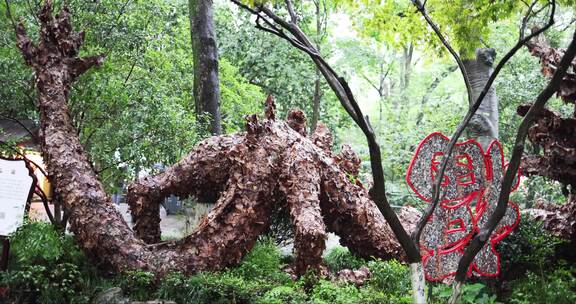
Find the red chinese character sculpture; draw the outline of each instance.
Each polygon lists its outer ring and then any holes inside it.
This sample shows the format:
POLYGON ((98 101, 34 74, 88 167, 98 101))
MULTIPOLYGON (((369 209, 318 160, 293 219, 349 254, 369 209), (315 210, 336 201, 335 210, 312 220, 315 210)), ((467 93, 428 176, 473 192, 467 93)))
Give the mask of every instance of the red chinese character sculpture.
MULTIPOLYGON (((501 145, 498 141, 493 141, 485 152, 475 140, 469 140, 457 144, 448 163, 442 182, 439 204, 425 226, 421 237, 420 244, 426 279, 430 281, 441 281, 455 275, 459 261, 467 245, 476 232, 485 225, 496 207, 506 166, 501 145)), ((440 169, 445 149, 449 143, 449 138, 440 133, 432 133, 423 140, 418 147, 408 169, 406 180, 411 189, 425 202, 431 202, 434 181, 440 169)), ((500 257, 494 246, 510 233, 519 223, 520 215, 517 205, 509 201, 505 215, 484 247, 478 254, 468 270, 468 277, 474 273, 478 275, 492 277, 498 276, 500 272, 500 257)), ((518 177, 512 191, 518 187, 518 177)))

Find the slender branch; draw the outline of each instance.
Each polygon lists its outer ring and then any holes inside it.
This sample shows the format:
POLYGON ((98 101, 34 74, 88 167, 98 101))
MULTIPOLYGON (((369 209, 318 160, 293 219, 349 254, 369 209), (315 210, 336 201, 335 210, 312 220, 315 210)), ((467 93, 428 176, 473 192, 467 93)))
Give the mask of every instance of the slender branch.
POLYGON ((0 113, 0 117, 10 120, 16 123, 22 127, 31 137, 34 141, 38 141, 38 137, 27 127, 19 120, 15 118, 5 115, 0 113))
POLYGON ((531 19, 531 14, 535 5, 537 4, 538 0, 534 0, 529 6, 527 11, 522 20, 520 29, 519 34, 519 40, 523 39, 525 35, 525 31, 527 26, 528 21, 531 19))
POLYGON ((419 222, 412 236, 415 242, 419 243, 420 237, 428 218, 432 215, 439 202, 441 183, 451 155, 459 138, 478 109, 485 96, 487 95, 493 83, 500 72, 507 62, 514 56, 516 52, 529 42, 534 37, 544 32, 554 24, 554 17, 556 5, 555 0, 551 0, 552 7, 548 23, 543 27, 521 40, 517 42, 515 46, 501 59, 486 83, 484 87, 476 100, 469 109, 467 113, 456 129, 444 154, 444 157, 440 169, 438 173, 438 177, 435 181, 433 187, 431 204, 429 204, 426 212, 419 222))
POLYGON ((291 20, 292 23, 296 24, 298 23, 298 19, 294 9, 293 4, 291 0, 285 0, 286 5, 290 16, 291 20))
POLYGON ((256 27, 286 40, 290 43, 310 56, 323 75, 345 109, 358 126, 363 132, 368 142, 374 185, 370 192, 371 196, 379 210, 387 221, 405 252, 410 263, 418 263, 421 259, 419 251, 415 243, 413 243, 408 234, 403 227, 388 201, 385 191, 385 180, 382 165, 381 152, 374 133, 367 116, 364 116, 346 80, 339 75, 325 60, 319 53, 302 30, 298 26, 296 23, 288 22, 278 16, 266 7, 259 7, 257 10, 249 7, 235 0, 230 0, 235 4, 251 13, 257 17, 257 21, 262 20, 268 24, 270 28, 263 27, 259 22, 257 22, 256 27), (281 29, 288 31, 293 36, 291 37, 284 33, 281 29), (278 26, 271 25, 272 22, 278 26))
POLYGON ((466 88, 468 96, 469 103, 471 103, 473 99, 472 89, 467 72, 462 60, 457 53, 443 35, 438 26, 434 22, 428 14, 423 4, 418 0, 412 0, 412 2, 416 7, 417 9, 422 15, 446 48, 450 53, 457 63, 460 70, 462 74, 466 88))
POLYGON ((498 224, 505 214, 509 199, 510 191, 512 187, 518 171, 524 149, 525 140, 527 136, 529 129, 544 107, 549 99, 558 91, 562 80, 576 55, 576 30, 571 42, 559 64, 557 69, 549 83, 537 97, 535 102, 529 110, 522 121, 518 129, 512 156, 504 177, 496 208, 486 224, 472 240, 465 252, 459 263, 456 278, 457 282, 463 282, 466 276, 467 270, 477 254, 487 241, 498 224))
POLYGON ((53 226, 58 227, 58 223, 52 213, 52 212, 49 207, 49 202, 47 196, 43 190, 36 183, 34 193, 40 198, 42 202, 47 215, 49 219, 49 220, 53 226))

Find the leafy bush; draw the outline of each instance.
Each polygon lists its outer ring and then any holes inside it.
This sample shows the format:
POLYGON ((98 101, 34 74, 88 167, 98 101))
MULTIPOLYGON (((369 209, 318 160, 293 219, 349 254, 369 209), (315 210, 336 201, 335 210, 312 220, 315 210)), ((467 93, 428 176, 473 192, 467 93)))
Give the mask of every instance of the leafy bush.
POLYGON ((162 279, 157 290, 156 294, 158 298, 175 301, 178 303, 185 303, 187 295, 187 286, 186 277, 182 273, 176 272, 168 275, 162 279))
POLYGON ((232 270, 233 273, 249 280, 257 279, 270 280, 277 282, 285 282, 290 281, 289 276, 281 270, 282 266, 282 257, 278 248, 272 239, 267 238, 257 242, 249 254, 247 254, 240 265, 236 268, 232 270))
POLYGON ((518 270, 518 265, 521 264, 523 269, 529 269, 541 271, 545 266, 550 265, 557 245, 564 241, 551 235, 542 228, 543 223, 524 217, 521 220, 518 226, 508 237, 503 239, 498 245, 497 249, 501 254, 501 265, 502 273, 512 273, 518 270))
POLYGON ((246 280, 241 277, 237 276, 230 272, 221 272, 219 273, 201 273, 190 277, 186 282, 186 286, 188 290, 187 303, 255 303, 259 297, 263 295, 273 287, 272 283, 261 280, 246 280))
POLYGON ((369 285, 377 289, 386 291, 387 294, 393 295, 401 297, 405 295, 410 295, 411 290, 410 275, 410 271, 408 267, 395 260, 385 261, 379 260, 375 260, 368 263, 368 267, 372 273, 372 278, 368 281, 369 285))
POLYGON ((86 259, 80 250, 76 246, 72 237, 68 235, 61 236, 50 224, 42 222, 27 222, 16 231, 10 238, 11 246, 9 271, 1 274, 0 287, 8 288, 12 302, 19 303, 87 303, 94 294, 110 286, 109 282, 101 277, 96 270, 86 259))
POLYGON ((132 298, 136 300, 146 300, 152 297, 152 292, 154 289, 154 274, 150 272, 142 271, 130 271, 116 278, 116 282, 121 289, 132 298))
POLYGON ((355 286, 347 284, 339 284, 324 280, 320 280, 318 284, 314 288, 311 293, 310 298, 310 302, 316 304, 340 304, 357 303, 361 303, 360 298, 360 294, 358 290, 355 286))
MULTIPOLYGON (((486 285, 478 283, 471 284, 466 284, 462 285, 461 294, 458 304, 493 304, 497 303, 495 295, 491 295, 489 290, 486 285)), ((432 296, 431 303, 447 303, 452 293, 452 286, 447 285, 443 284, 430 284, 428 288, 432 288, 432 296)))
POLYGON ((335 273, 343 269, 357 269, 367 264, 365 260, 355 256, 345 247, 337 246, 328 252, 324 259, 326 265, 331 271, 335 273))
POLYGON ((293 304, 306 303, 307 295, 304 290, 295 286, 286 286, 278 286, 273 288, 264 294, 257 302, 259 304, 293 304))
POLYGON ((18 265, 32 265, 46 263, 53 263, 60 259, 66 250, 64 251, 62 239, 49 223, 41 222, 28 222, 19 228, 15 233, 10 236, 11 257, 11 261, 18 262, 18 265))
POLYGON ((510 298, 510 303, 526 304, 531 303, 546 303, 563 304, 576 303, 576 278, 572 272, 566 269, 560 268, 545 274, 538 275, 533 272, 528 272, 526 277, 517 282, 510 298))

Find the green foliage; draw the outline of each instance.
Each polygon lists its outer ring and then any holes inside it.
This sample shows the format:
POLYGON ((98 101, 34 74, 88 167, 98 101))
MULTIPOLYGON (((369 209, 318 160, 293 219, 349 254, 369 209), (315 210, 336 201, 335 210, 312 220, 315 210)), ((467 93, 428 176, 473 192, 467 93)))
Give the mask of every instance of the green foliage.
POLYGON ((528 272, 525 278, 519 280, 513 290, 509 303, 523 304, 534 303, 544 303, 567 304, 576 302, 576 278, 574 274, 575 269, 571 269, 559 268, 546 273, 545 275, 538 275, 532 272, 528 272))
POLYGON ((332 282, 324 280, 320 280, 313 288, 310 297, 310 302, 316 304, 327 304, 332 303, 337 304, 356 303, 360 303, 360 294, 357 288, 352 285, 332 283, 332 282))
MULTIPOLYGON (((7 273, 0 273, 0 288, 9 288, 11 300, 17 303, 88 303, 99 292, 114 286, 121 287, 127 296, 134 300, 166 299, 182 303, 250 303, 261 304, 288 303, 299 304, 326 303, 399 304, 412 303, 409 268, 395 260, 388 261, 374 260, 367 263, 340 247, 331 251, 326 258, 326 262, 334 272, 343 268, 356 268, 366 264, 373 276, 362 287, 318 278, 314 273, 308 273, 296 281, 291 280, 282 270, 284 266, 278 249, 269 238, 258 242, 238 267, 219 272, 204 272, 189 276, 174 272, 156 282, 152 273, 141 271, 130 271, 111 279, 106 279, 89 265, 69 236, 60 237, 49 224, 29 223, 12 236, 13 246, 13 261, 7 273), (49 246, 39 246, 34 239, 42 240, 49 246)), ((576 281, 572 271, 562 266, 547 272, 542 272, 542 267, 514 283, 510 303, 544 303, 550 299, 555 303, 574 303, 576 281)), ((518 241, 511 237, 513 245, 507 244, 505 249, 499 248, 500 252, 518 256, 518 260, 535 265, 549 258, 554 243, 541 233, 540 227, 533 223, 523 223, 518 230, 518 241)), ((461 303, 496 303, 496 297, 483 283, 464 284, 461 303)), ((451 294, 451 287, 443 284, 428 284, 432 291, 431 303, 445 303, 451 294)), ((503 262, 510 258, 502 255, 503 262)))
POLYGON ((367 264, 364 260, 355 256, 350 252, 348 248, 339 246, 334 248, 328 252, 324 259, 325 264, 333 273, 337 273, 339 271, 343 269, 357 269, 367 264))
POLYGON ((11 257, 8 272, 0 273, 0 287, 9 288, 11 297, 15 303, 88 303, 91 297, 101 290, 110 286, 109 282, 101 276, 87 260, 75 244, 70 235, 61 236, 50 224, 42 222, 28 222, 21 227, 10 237, 11 247, 11 257))
POLYGON ((523 265, 525 269, 531 269, 541 271, 547 266, 551 265, 553 261, 551 259, 554 255, 555 249, 558 244, 562 243, 562 240, 547 233, 542 227, 543 223, 539 221, 534 221, 527 217, 523 217, 518 226, 509 236, 501 241, 498 245, 497 251, 501 253, 501 268, 503 273, 511 273, 517 270, 518 265, 523 265))
POLYGON ((144 271, 129 271, 119 276, 116 280, 116 284, 127 294, 129 294, 132 299, 143 301, 149 299, 152 289, 153 291, 154 277, 155 277, 153 273, 144 271))
POLYGON ((286 282, 290 280, 287 274, 280 270, 283 265, 281 261, 282 259, 280 251, 272 239, 266 238, 267 239, 260 240, 254 247, 245 257, 240 265, 231 272, 249 280, 257 279, 266 280, 270 280, 276 282, 286 282))
MULTIPOLYGON (((460 304, 494 304, 498 303, 496 300, 496 295, 491 295, 489 289, 485 285, 478 283, 471 284, 466 284, 462 285, 461 296, 458 302, 460 304)), ((452 288, 450 285, 440 284, 432 284, 428 287, 433 289, 431 303, 447 303, 452 293, 452 288)))
POLYGON ((31 265, 43 263, 53 263, 58 261, 67 250, 65 251, 63 239, 52 227, 50 223, 42 222, 29 222, 20 227, 17 231, 10 236, 12 259, 20 264, 27 265, 31 265))
POLYGON ((409 294, 411 290, 410 275, 410 271, 408 267, 395 260, 386 261, 378 260, 374 260, 369 263, 368 266, 373 275, 369 282, 370 285, 379 290, 384 290, 388 294, 400 298, 404 297, 409 294))
MULTIPOLYGON (((184 155, 200 140, 208 135, 203 125, 198 125, 193 109, 193 62, 191 49, 187 1, 128 1, 123 6, 112 0, 98 1, 73 0, 66 2, 71 11, 76 30, 86 30, 86 39, 80 55, 106 54, 106 59, 101 67, 82 76, 71 89, 69 106, 72 118, 78 130, 82 143, 90 155, 95 167, 107 187, 114 190, 126 179, 131 179, 143 170, 150 171, 155 164, 172 164, 184 155)), ((6 17, 0 19, 0 81, 9 84, 0 87, 0 113, 12 117, 38 119, 34 103, 32 70, 25 66, 17 49, 11 23, 6 17)), ((224 59, 220 62, 221 96, 223 123, 226 132, 235 132, 242 129, 244 115, 260 112, 264 96, 261 89, 247 81, 233 64, 224 59)), ((9 1, 13 19, 23 18, 31 36, 35 36, 37 32, 34 10, 23 2, 9 1)), ((2 4, 2 16, 6 15, 2 4)), ((57 10, 61 3, 57 1, 57 10)))
POLYGON ((256 303, 261 304, 293 304, 306 303, 307 298, 307 294, 301 289, 296 286, 286 286, 282 286, 274 287, 263 295, 256 303))
MULTIPOLYGON (((285 41, 273 35, 255 29, 247 13, 235 11, 225 4, 216 5, 215 15, 220 57, 228 61, 238 68, 239 74, 250 83, 257 85, 267 94, 272 94, 275 98, 279 117, 285 117, 288 111, 294 108, 303 110, 309 121, 312 117, 312 101, 314 94, 314 82, 317 78, 313 62, 308 56, 285 41)), ((326 83, 322 78, 321 86, 320 119, 332 129, 349 126, 350 120, 326 83)), ((316 35, 310 28, 314 17, 310 10, 301 10, 302 20, 299 25, 314 39, 316 35)), ((330 54, 330 44, 320 46, 323 53, 330 54)))

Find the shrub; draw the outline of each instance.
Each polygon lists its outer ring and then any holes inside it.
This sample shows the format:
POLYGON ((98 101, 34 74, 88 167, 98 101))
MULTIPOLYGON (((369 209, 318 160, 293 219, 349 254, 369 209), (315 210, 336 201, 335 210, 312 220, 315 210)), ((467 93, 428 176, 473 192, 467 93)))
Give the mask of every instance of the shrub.
POLYGON ((331 271, 335 273, 343 269, 357 269, 367 264, 365 260, 355 256, 345 247, 337 246, 328 252, 324 259, 326 265, 331 271))
POLYGON ((78 303, 87 302, 87 298, 76 295, 82 291, 84 285, 81 275, 76 265, 67 263, 62 263, 49 268, 42 265, 28 265, 21 268, 20 270, 12 272, 7 275, 7 286, 10 290, 11 296, 14 302, 29 303, 29 302, 50 303, 78 303))
POLYGON ((310 302, 316 304, 342 304, 361 303, 360 293, 356 287, 352 285, 348 284, 339 284, 324 280, 320 280, 312 290, 310 296, 310 302))
POLYGON ((522 264, 526 268, 541 271, 544 267, 552 262, 556 246, 564 241, 551 235, 542 228, 543 222, 524 217, 516 229, 507 237, 500 242, 497 249, 501 254, 501 265, 502 273, 510 273, 517 269, 518 264, 522 264))
POLYGON ((410 276, 410 272, 408 267, 395 260, 384 261, 380 260, 375 260, 368 263, 368 267, 372 273, 372 277, 367 284, 379 290, 384 290, 388 294, 400 297, 410 295, 411 289, 410 276))
MULTIPOLYGON (((458 304, 496 304, 496 296, 491 294, 487 286, 479 283, 474 283, 472 284, 463 284, 461 290, 461 295, 458 304)), ((429 284, 428 288, 432 288, 432 296, 431 303, 447 303, 452 293, 452 286, 439 283, 440 284, 429 284)))
POLYGON ((248 280, 260 279, 265 280, 271 280, 277 282, 287 282, 291 280, 288 275, 282 271, 282 257, 278 248, 272 239, 269 238, 258 241, 251 251, 251 252, 247 254, 240 265, 232 270, 233 273, 242 277, 248 280))
POLYGON ((273 288, 264 294, 257 302, 259 304, 295 304, 306 303, 307 298, 307 294, 302 289, 295 286, 284 286, 278 286, 273 288))
POLYGON ((11 301, 18 303, 88 303, 90 298, 95 294, 111 285, 108 281, 102 278, 97 271, 88 261, 76 245, 72 237, 68 235, 60 235, 49 223, 39 222, 27 222, 10 236, 11 248, 11 258, 8 272, 1 274, 0 287, 9 288, 11 301))
POLYGON ((20 265, 24 266, 31 265, 53 263, 57 262, 63 255, 65 251, 72 249, 70 248, 63 249, 62 237, 58 233, 49 223, 41 222, 27 222, 14 233, 10 237, 11 256, 12 266, 20 265))
POLYGON ((187 296, 188 291, 187 290, 188 284, 187 286, 186 277, 181 273, 177 272, 175 273, 171 273, 162 279, 156 293, 157 294, 157 298, 174 301, 178 303, 185 303, 187 296))
POLYGON ((412 298, 410 294, 399 295, 390 293, 386 290, 382 290, 369 286, 367 286, 360 289, 360 293, 361 303, 366 304, 408 304, 412 303, 412 298))
POLYGON ((186 280, 186 286, 188 290, 187 300, 186 303, 255 303, 260 296, 264 295, 267 291, 271 289, 273 285, 266 281, 258 280, 248 281, 230 272, 223 272, 219 273, 202 273, 192 276, 186 280))
POLYGON ((576 279, 573 273, 566 269, 560 268, 545 274, 538 275, 533 272, 528 272, 525 278, 517 281, 509 301, 511 303, 525 304, 532 303, 546 303, 563 304, 576 303, 576 279))
POLYGON ((153 297, 152 293, 154 289, 154 274, 150 272, 142 271, 129 271, 116 278, 116 284, 128 295, 133 299, 142 301, 153 297))

